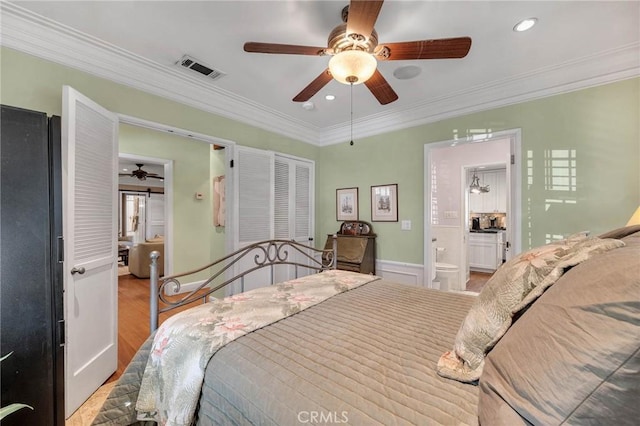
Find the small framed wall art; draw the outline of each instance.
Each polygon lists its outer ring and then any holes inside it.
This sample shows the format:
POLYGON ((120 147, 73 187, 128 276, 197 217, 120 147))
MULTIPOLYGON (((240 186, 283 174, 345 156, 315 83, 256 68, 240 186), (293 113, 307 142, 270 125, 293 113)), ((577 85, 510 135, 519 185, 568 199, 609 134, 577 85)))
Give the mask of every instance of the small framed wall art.
POLYGON ((354 188, 344 188, 336 190, 336 221, 358 220, 358 187, 354 188))
POLYGON ((381 221, 398 222, 398 201, 397 184, 391 184, 387 185, 371 186, 371 221, 381 221))

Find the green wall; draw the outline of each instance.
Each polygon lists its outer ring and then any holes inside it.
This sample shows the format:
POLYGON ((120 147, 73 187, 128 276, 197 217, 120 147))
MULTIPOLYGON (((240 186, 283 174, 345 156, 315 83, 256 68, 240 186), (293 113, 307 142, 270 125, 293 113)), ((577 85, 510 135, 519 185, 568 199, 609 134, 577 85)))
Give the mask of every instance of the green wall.
MULTIPOLYGON (((523 194, 522 208, 523 248, 542 244, 548 234, 562 234, 589 229, 595 233, 623 225, 640 203, 640 79, 634 79, 487 111, 361 139, 356 138, 354 147, 345 143, 320 148, 251 126, 205 112, 9 49, 1 48, 0 103, 57 114, 61 113, 61 87, 68 84, 113 111, 234 141, 239 144, 291 154, 316 161, 316 242, 323 245, 327 233, 335 232, 339 225, 335 218, 335 189, 347 187, 359 187, 360 219, 370 220, 370 186, 397 182, 399 194, 399 219, 410 219, 414 228, 410 231, 400 231, 400 223, 373 223, 378 236, 378 259, 423 264, 423 155, 424 144, 453 139, 455 135, 464 136, 472 129, 490 128, 494 131, 522 128, 523 194), (577 185, 572 194, 561 194, 545 187, 545 155, 552 150, 568 150, 576 151, 577 185), (532 155, 531 184, 526 180, 528 155, 532 155), (549 202, 560 198, 564 203, 549 202)), ((179 246, 176 251, 188 251, 188 247, 179 246)))
POLYGON ((335 188, 358 187, 360 220, 370 221, 370 185, 398 183, 399 218, 412 220, 412 231, 400 231, 400 223, 374 222, 374 230, 377 234, 377 259, 423 264, 424 208, 424 144, 455 139, 454 135, 465 136, 473 129, 490 129, 497 131, 522 128, 522 156, 519 160, 523 163, 522 202, 522 249, 543 244, 547 235, 562 235, 589 229, 595 234, 624 225, 640 202, 640 79, 629 80, 478 113, 361 139, 356 138, 354 146, 344 143, 323 148, 317 160, 317 230, 323 241, 327 233, 335 232, 340 224, 335 219, 335 188), (544 181, 550 176, 544 157, 554 150, 575 150, 577 183, 574 191, 559 191, 548 188, 544 181), (530 170, 527 163, 530 154, 532 162, 530 170), (529 174, 533 182, 528 183, 529 174))
POLYGON ((241 145, 273 150, 315 160, 319 148, 284 136, 200 110, 91 75, 83 72, 3 47, 0 50, 0 101, 4 104, 60 115, 62 102, 62 85, 69 85, 111 111, 197 132, 229 140, 241 145))
POLYGON ((174 272, 180 272, 197 268, 211 260, 212 206, 210 195, 210 172, 209 155, 210 145, 182 137, 134 126, 120 124, 119 152, 129 154, 173 160, 173 199, 174 223, 173 228, 174 272), (197 200, 195 196, 196 191, 205 194, 205 199, 197 200))
MULTIPOLYGON (((3 47, 0 50, 0 103, 60 116, 62 109, 62 86, 69 85, 111 111, 165 124, 232 141, 240 145, 262 148, 311 159, 316 159, 319 148, 299 141, 196 109, 67 67, 3 47)), ((224 233, 213 228, 210 193, 210 145, 200 142, 134 126, 121 125, 120 152, 174 160, 174 271, 183 271, 210 260, 211 255, 220 255, 219 251, 224 249, 224 233), (204 201, 195 201, 194 195, 197 190, 207 195, 204 201)))

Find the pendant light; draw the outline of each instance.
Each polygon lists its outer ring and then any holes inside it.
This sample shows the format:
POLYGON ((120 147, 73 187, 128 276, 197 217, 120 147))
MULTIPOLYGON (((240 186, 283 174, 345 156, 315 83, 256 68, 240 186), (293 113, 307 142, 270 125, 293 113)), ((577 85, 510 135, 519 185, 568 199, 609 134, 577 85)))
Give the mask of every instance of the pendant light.
POLYGON ((470 187, 469 186, 470 193, 476 194, 489 192, 489 185, 481 186, 479 182, 479 178, 477 175, 476 170, 474 170, 470 187))

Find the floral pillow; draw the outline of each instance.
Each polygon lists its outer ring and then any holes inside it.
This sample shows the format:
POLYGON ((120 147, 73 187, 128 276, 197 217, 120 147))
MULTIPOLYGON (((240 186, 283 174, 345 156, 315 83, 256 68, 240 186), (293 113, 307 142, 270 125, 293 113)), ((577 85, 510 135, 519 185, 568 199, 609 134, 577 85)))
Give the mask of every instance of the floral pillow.
POLYGON ((624 246, 624 242, 613 239, 587 238, 585 234, 580 234, 527 251, 512 259, 500 267, 486 284, 462 324, 455 339, 453 351, 445 352, 440 358, 437 365, 437 371, 439 375, 464 382, 473 382, 479 379, 484 365, 484 358, 486 354, 506 332, 510 326, 514 315, 529 305, 570 268, 598 253, 624 246))

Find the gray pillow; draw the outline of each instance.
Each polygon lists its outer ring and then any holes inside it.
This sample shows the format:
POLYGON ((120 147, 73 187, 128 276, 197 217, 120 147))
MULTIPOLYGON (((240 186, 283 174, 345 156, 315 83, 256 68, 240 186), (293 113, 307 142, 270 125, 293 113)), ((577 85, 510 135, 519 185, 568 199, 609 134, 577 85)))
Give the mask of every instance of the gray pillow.
POLYGON ((530 307, 500 340, 486 358, 483 373, 480 378, 479 419, 481 424, 491 425, 514 424, 637 424, 640 411, 640 232, 624 238, 625 247, 600 254, 572 268, 530 307))

